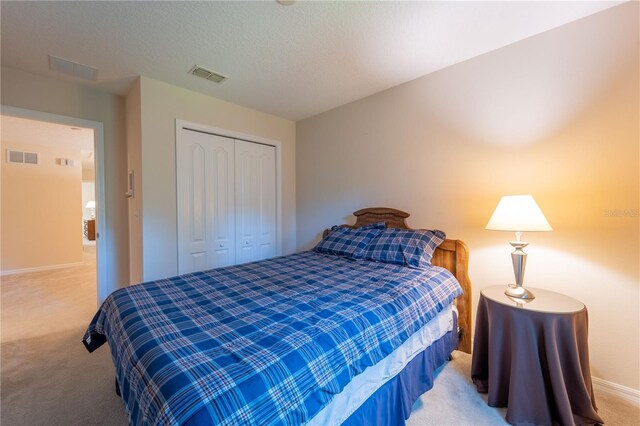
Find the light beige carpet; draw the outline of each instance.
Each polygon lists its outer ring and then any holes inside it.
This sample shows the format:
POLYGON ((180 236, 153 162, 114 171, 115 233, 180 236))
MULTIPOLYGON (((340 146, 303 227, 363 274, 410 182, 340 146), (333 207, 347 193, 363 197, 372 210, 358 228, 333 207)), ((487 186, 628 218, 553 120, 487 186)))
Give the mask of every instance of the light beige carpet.
POLYGON ((0 425, 5 426, 127 425, 127 419, 122 401, 114 392, 114 372, 108 347, 102 348, 92 354, 88 353, 81 342, 84 329, 80 328, 55 333, 45 336, 10 342, 2 344, 2 368, 0 425))
MULTIPOLYGON (((5 426, 127 425, 127 420, 123 404, 114 391, 114 370, 107 344, 90 354, 83 348, 81 338, 96 309, 95 271, 90 247, 87 251, 85 266, 52 271, 17 275, 3 279, 1 284, 2 330, 0 365, 1 384, 0 425, 5 426)), ((487 407, 486 397, 477 393, 469 377, 471 356, 455 351, 453 361, 448 363, 437 376, 434 388, 422 396, 416 403, 408 423, 412 426, 433 425, 504 425, 504 410, 487 407)), ((608 425, 640 425, 640 408, 607 395, 597 395, 599 412, 608 425)))
POLYGON ((506 410, 488 407, 485 395, 478 394, 470 378, 471 356, 465 353, 456 351, 452 354, 453 360, 447 364, 437 376, 434 382, 434 387, 419 398, 414 405, 412 413, 408 421, 408 426, 440 425, 508 425, 504 418, 506 410))
POLYGON ((1 320, 0 339, 5 342, 48 335, 53 331, 60 331, 73 329, 85 324, 88 318, 91 319, 97 308, 96 261, 96 245, 84 245, 83 250, 83 265, 74 267, 4 276, 0 278, 1 284, 0 301, 1 305, 0 316, 1 320))

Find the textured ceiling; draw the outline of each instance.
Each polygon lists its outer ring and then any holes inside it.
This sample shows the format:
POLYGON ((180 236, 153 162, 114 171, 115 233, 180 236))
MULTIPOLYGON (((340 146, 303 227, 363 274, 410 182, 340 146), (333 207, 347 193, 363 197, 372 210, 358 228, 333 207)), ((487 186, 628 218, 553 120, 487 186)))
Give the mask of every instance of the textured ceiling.
POLYGON ((75 79, 48 70, 48 54, 99 68, 98 82, 75 81, 125 95, 130 84, 139 74, 292 120, 299 120, 381 91, 616 5, 622 2, 482 2, 393 2, 299 1, 291 6, 283 6, 273 1, 213 2, 147 2, 143 1, 69 2, 15 2, 1 1, 1 65, 68 80, 75 79), (229 76, 223 84, 215 84, 190 75, 188 71, 195 63, 229 76))

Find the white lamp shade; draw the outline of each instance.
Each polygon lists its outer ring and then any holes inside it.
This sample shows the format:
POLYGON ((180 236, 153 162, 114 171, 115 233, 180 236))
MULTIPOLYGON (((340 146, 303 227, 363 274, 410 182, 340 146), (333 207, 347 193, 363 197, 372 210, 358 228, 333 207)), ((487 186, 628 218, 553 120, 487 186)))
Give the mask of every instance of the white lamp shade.
POLYGON ((96 207, 96 205, 95 201, 88 201, 85 207, 86 208, 87 208, 91 209, 96 207))
POLYGON ((531 195, 516 195, 514 196, 503 196, 485 228, 491 230, 523 232, 536 231, 549 231, 553 230, 531 195))

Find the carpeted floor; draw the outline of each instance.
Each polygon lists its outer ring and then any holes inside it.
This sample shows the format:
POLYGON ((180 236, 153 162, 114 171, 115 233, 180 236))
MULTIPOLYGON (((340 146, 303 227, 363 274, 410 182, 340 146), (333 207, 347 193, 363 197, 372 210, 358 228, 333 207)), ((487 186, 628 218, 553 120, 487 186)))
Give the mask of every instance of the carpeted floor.
POLYGON ((84 328, 77 329, 58 332, 51 335, 15 341, 2 344, 2 367, 0 423, 4 426, 28 426, 48 425, 52 426, 91 425, 127 425, 127 419, 121 399, 114 393, 114 371, 107 346, 90 355, 81 343, 84 328))
POLYGON ((47 335, 53 331, 71 330, 85 324, 90 320, 97 309, 96 258, 96 245, 83 245, 83 265, 81 266, 18 274, 1 277, 1 312, 1 342, 5 342, 47 335))
MULTIPOLYGON (((96 309, 95 294, 95 265, 91 264, 91 249, 88 249, 85 266, 63 270, 17 275, 2 281, 2 339, 0 360, 1 388, 0 421, 1 426, 16 426, 127 425, 127 420, 123 404, 114 391, 114 371, 107 344, 90 355, 81 344, 82 335, 96 309)), ((412 426, 433 425, 504 425, 504 410, 487 407, 486 396, 477 394, 469 377, 471 356, 460 352, 454 352, 452 362, 447 363, 437 376, 434 388, 422 396, 415 404, 408 424, 412 426)), ((608 425, 640 425, 640 409, 624 401, 605 395, 597 395, 600 414, 608 425)))
POLYGON ((411 426, 437 425, 508 425, 504 418, 507 409, 498 409, 487 406, 486 395, 481 395, 477 393, 470 379, 471 361, 471 355, 457 351, 452 354, 453 360, 445 365, 436 378, 432 389, 420 397, 413 407, 412 413, 407 423, 411 426))

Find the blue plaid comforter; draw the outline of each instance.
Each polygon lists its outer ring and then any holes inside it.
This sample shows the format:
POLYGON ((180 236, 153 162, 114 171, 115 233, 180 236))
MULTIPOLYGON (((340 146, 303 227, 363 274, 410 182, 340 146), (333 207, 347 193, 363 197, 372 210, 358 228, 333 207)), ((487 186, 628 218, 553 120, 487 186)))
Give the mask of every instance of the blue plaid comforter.
POLYGON ((82 341, 91 352, 108 340, 116 370, 116 375, 131 423, 135 425, 276 424, 298 425, 307 422, 354 377, 389 354, 463 292, 455 279, 447 270, 437 267, 421 270, 369 261, 358 261, 312 252, 305 252, 259 262, 183 275, 133 286, 112 293, 96 313, 82 341))

